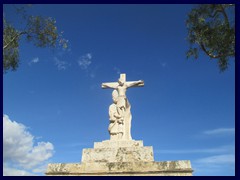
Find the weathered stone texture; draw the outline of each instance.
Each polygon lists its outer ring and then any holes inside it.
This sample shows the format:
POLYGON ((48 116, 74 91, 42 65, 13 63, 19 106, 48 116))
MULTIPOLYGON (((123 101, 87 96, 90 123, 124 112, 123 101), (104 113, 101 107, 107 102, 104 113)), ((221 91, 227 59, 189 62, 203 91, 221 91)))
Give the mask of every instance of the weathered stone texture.
POLYGON ((82 156, 82 162, 126 162, 145 161, 153 161, 153 152, 152 147, 121 147, 119 148, 105 148, 87 149, 83 149, 82 156))
POLYGON ((153 162, 144 162, 138 161, 140 162, 111 162, 105 163, 107 162, 91 163, 69 163, 65 164, 61 163, 57 164, 49 164, 48 169, 46 173, 48 175, 64 175, 81 176, 88 175, 97 176, 101 175, 105 176, 110 175, 124 176, 122 175, 133 176, 150 176, 148 175, 157 176, 192 176, 192 171, 190 161, 175 161, 153 162))
POLYGON ((65 176, 130 176, 192 176, 192 170, 190 161, 186 160, 182 161, 173 161, 155 162, 153 155, 153 148, 150 146, 143 146, 143 141, 111 141, 107 141, 99 142, 94 142, 94 149, 83 149, 82 156, 82 163, 63 163, 49 164, 47 170, 46 175, 65 176))
POLYGON ((94 148, 110 148, 125 147, 143 147, 143 141, 129 140, 131 141, 127 140, 128 141, 124 140, 116 141, 108 140, 104 140, 106 141, 98 142, 94 142, 94 148))

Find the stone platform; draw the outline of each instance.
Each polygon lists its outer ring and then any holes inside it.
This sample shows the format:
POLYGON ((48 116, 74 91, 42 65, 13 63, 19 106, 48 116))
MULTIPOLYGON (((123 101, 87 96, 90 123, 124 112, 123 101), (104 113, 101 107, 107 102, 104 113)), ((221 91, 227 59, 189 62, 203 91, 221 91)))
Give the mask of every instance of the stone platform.
POLYGON ((190 161, 186 160, 180 161, 173 161, 155 162, 153 156, 153 150, 152 146, 143 146, 143 141, 128 140, 130 141, 116 141, 109 140, 101 142, 94 142, 94 148, 83 149, 82 156, 82 163, 61 163, 49 164, 47 170, 46 175, 55 176, 191 176, 193 171, 191 167, 190 161))
POLYGON ((107 140, 109 141, 106 141, 94 143, 94 148, 92 149, 83 149, 82 156, 82 161, 83 163, 88 162, 86 163, 101 162, 127 162, 148 161, 154 161, 153 156, 153 151, 152 147, 144 147, 142 141, 113 141, 107 140))
POLYGON ((49 164, 47 170, 46 175, 55 176, 192 176, 192 171, 190 161, 175 161, 153 162, 146 162, 141 161, 137 162, 108 162, 86 163, 67 163, 49 164))

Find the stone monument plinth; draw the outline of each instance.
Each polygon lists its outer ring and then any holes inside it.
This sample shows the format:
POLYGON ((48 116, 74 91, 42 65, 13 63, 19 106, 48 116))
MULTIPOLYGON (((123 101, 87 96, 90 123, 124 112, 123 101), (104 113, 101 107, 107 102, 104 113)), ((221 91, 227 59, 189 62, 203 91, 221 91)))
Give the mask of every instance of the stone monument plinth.
POLYGON ((191 176, 193 171, 189 160, 171 161, 155 162, 154 159, 152 146, 144 146, 143 141, 137 140, 133 140, 131 134, 131 123, 132 117, 131 110, 131 106, 126 95, 126 90, 131 87, 140 87, 144 86, 144 81, 141 80, 137 81, 126 81, 126 74, 121 74, 118 82, 103 83, 102 88, 113 88, 112 96, 113 102, 109 107, 109 117, 110 123, 108 129, 110 136, 110 140, 106 140, 101 142, 94 142, 94 148, 83 149, 82 154, 82 159, 81 163, 61 163, 49 164, 45 174, 53 176, 191 176))
POLYGON ((47 170, 46 175, 57 176, 191 176, 193 171, 191 167, 190 161, 186 160, 176 161, 171 161, 155 162, 153 155, 153 150, 152 146, 143 146, 143 141, 134 141, 136 140, 122 141, 120 140, 118 141, 107 140, 102 142, 94 142, 94 148, 87 149, 83 149, 82 154, 82 163, 63 163, 49 164, 47 170))

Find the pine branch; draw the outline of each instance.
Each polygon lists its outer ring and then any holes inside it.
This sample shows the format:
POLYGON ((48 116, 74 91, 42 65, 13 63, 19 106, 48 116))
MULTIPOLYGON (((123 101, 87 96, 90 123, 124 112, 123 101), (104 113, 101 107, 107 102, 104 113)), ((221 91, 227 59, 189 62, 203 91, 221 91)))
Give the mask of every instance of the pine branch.
POLYGON ((230 25, 227 14, 225 11, 224 7, 221 5, 220 8, 221 6, 221 11, 224 17, 224 19, 229 29, 230 29, 230 25))
POLYGON ((28 34, 26 33, 28 32, 25 31, 21 32, 13 37, 11 41, 10 39, 10 42, 4 46, 3 45, 3 50, 7 48, 8 48, 9 45, 15 40, 19 37, 24 34, 28 34))
POLYGON ((218 58, 222 57, 224 55, 214 55, 209 52, 205 47, 203 43, 199 43, 202 50, 210 57, 215 59, 218 58))

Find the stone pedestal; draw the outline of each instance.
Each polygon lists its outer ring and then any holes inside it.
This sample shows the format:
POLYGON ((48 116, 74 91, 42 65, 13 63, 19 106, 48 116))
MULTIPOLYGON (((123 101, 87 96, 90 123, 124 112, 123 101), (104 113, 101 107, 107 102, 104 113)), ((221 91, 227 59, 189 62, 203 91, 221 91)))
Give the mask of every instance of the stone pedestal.
POLYGON ((153 150, 152 146, 144 146, 142 141, 129 140, 131 141, 116 141, 108 140, 101 142, 94 142, 94 149, 83 149, 82 156, 82 163, 63 163, 49 164, 47 170, 46 175, 65 176, 131 176, 191 176, 193 171, 189 160, 181 161, 173 161, 155 162, 153 156, 153 150))

